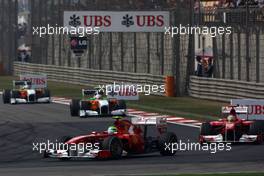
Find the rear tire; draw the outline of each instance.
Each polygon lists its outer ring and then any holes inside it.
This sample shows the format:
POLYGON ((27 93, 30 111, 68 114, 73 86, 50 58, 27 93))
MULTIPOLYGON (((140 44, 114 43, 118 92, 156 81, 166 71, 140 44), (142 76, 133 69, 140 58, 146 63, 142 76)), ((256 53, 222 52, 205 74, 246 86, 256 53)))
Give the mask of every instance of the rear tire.
POLYGON ((11 93, 12 92, 8 89, 7 89, 5 90, 4 90, 2 95, 3 103, 5 104, 10 103, 11 93))
POLYGON ((168 145, 172 146, 173 144, 178 142, 177 137, 174 133, 170 132, 166 132, 168 133, 165 133, 161 135, 159 140, 158 142, 160 154, 163 156, 171 156, 175 155, 177 151, 172 150, 170 149, 172 148, 168 149, 167 148, 168 145))
POLYGON ((103 150, 109 150, 111 154, 111 158, 114 159, 118 159, 122 157, 123 150, 122 143, 120 139, 114 136, 112 136, 105 138, 103 141, 102 146, 103 150))
POLYGON ((72 99, 70 103, 70 110, 71 116, 78 116, 79 115, 80 107, 80 100, 78 99, 72 99))

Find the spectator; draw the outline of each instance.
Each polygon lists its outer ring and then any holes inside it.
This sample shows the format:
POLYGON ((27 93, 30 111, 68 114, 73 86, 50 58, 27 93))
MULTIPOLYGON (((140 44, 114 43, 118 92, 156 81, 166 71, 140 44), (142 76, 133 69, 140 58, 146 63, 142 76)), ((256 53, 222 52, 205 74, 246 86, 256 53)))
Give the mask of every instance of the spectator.
POLYGON ((201 56, 198 56, 196 57, 197 65, 196 75, 202 77, 203 75, 203 71, 202 60, 201 56))
POLYGON ((213 64, 213 60, 214 59, 210 58, 208 60, 207 70, 206 68, 205 76, 208 77, 212 77, 213 73, 214 65, 213 64))

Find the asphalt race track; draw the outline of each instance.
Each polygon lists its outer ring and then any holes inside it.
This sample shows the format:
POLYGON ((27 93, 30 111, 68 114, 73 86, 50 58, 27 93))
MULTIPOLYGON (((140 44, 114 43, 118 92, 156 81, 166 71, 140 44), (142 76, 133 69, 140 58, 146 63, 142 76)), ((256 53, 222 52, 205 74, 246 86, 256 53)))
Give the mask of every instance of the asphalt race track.
MULTIPOLYGON (((118 160, 79 160, 61 161, 54 159, 42 159, 42 155, 36 151, 32 151, 33 146, 32 142, 44 142, 48 140, 53 140, 66 135, 72 136, 86 133, 97 130, 106 130, 108 126, 114 121, 110 118, 87 118, 83 119, 70 117, 68 106, 57 104, 36 104, 14 105, 3 105, 0 99, 0 175, 87 175, 122 175, 145 174, 194 173, 217 172, 225 172, 264 171, 264 145, 236 145, 232 146, 232 150, 228 152, 224 151, 213 154, 209 152, 199 151, 188 151, 178 152, 174 157, 161 157, 158 153, 131 157, 118 160)), ((197 141, 199 128, 188 127, 170 124, 169 129, 177 134, 179 139, 186 141, 197 141)))

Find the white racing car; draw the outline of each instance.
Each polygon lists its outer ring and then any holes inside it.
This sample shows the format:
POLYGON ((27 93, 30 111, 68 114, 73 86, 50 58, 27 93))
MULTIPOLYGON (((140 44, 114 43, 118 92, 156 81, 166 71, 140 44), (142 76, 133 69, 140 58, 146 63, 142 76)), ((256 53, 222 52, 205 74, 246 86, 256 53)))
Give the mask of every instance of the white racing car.
POLYGON ((112 116, 114 115, 125 116, 127 111, 126 108, 126 104, 124 100, 110 99, 104 97, 104 93, 102 91, 96 90, 82 90, 82 93, 83 97, 80 101, 80 99, 72 99, 70 105, 70 111, 72 116, 86 117, 89 116, 112 116))
POLYGON ((51 102, 50 91, 46 88, 41 88, 35 89, 31 88, 31 84, 32 85, 30 81, 13 81, 13 88, 12 90, 6 89, 4 90, 2 96, 3 102, 4 104, 11 103, 9 104, 28 103, 49 103, 51 102))

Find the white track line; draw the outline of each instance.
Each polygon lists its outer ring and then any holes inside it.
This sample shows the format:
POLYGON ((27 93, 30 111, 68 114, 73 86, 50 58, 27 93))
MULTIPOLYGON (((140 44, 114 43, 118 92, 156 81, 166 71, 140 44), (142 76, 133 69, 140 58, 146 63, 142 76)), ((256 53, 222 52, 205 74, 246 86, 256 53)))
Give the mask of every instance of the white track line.
POLYGON ((0 95, 4 94, 2 93, 4 92, 0 91, 0 95))
MULTIPOLYGON (((195 120, 191 120, 180 117, 171 116, 167 115, 161 115, 157 113, 149 113, 144 111, 140 111, 135 109, 128 109, 128 113, 131 115, 142 115, 144 117, 153 116, 162 117, 166 117, 168 121, 168 123, 184 126, 195 128, 200 128, 201 123, 199 121, 195 120)), ((52 97, 52 102, 55 103, 59 104, 68 105, 70 104, 70 100, 65 98, 56 97, 52 97)), ((0 93, 1 95, 1 91, 0 93)))

